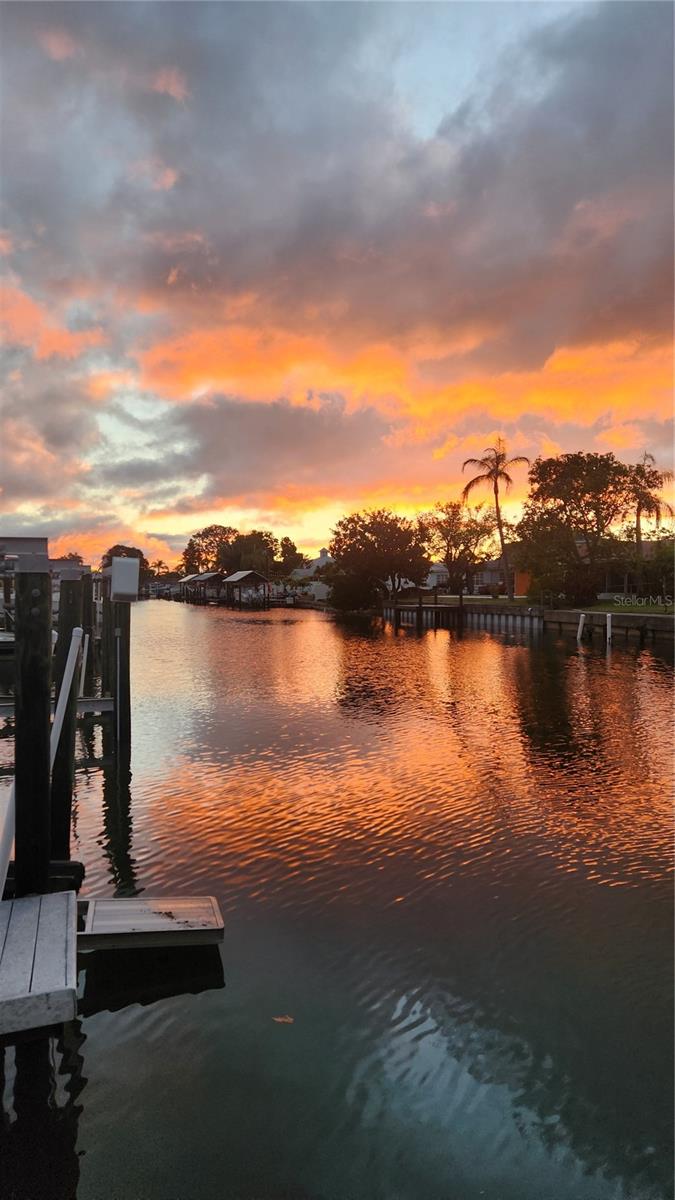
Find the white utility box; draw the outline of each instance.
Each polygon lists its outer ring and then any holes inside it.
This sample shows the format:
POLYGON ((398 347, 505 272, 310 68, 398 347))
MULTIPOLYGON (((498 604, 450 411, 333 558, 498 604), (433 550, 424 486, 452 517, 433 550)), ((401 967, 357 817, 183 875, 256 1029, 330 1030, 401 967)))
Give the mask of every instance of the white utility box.
POLYGON ((138 594, 140 561, 136 558, 128 557, 113 557, 111 561, 111 587, 110 600, 128 602, 137 600, 138 594))

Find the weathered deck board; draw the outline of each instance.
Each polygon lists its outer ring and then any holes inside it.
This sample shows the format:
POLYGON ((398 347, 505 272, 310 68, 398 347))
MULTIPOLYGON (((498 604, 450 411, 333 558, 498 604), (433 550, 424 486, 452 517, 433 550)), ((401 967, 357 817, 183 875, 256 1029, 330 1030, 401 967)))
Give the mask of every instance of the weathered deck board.
POLYGON ((209 944, 222 941, 224 929, 222 915, 214 897, 143 897, 131 899, 102 899, 80 900, 80 912, 86 912, 85 929, 78 933, 78 949, 82 951, 118 947, 149 947, 209 944))
POLYGON ((77 906, 75 892, 67 892, 0 902, 0 1035, 45 1026, 73 1019, 77 1012, 76 941, 77 906))
POLYGON ((41 897, 26 897, 20 903, 8 902, 12 904, 0 967, 0 999, 25 995, 29 994, 32 975, 41 903, 41 897))

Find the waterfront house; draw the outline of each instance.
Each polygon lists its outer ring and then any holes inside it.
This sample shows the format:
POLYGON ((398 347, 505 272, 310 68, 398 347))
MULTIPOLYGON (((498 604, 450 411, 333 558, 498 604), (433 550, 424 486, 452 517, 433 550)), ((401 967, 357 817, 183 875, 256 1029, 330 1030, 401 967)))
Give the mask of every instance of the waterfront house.
POLYGON ((324 571, 333 564, 334 560, 325 547, 320 549, 319 556, 313 559, 304 567, 295 569, 290 576, 291 584, 303 589, 303 594, 309 599, 313 599, 320 602, 325 602, 329 597, 331 588, 329 583, 322 578, 324 571))
POLYGON ((424 586, 429 589, 442 588, 447 586, 449 582, 449 574, 446 566, 443 563, 437 562, 431 564, 428 576, 425 582, 424 586))
MULTIPOLYGON (((472 580, 474 593, 480 595, 507 594, 506 577, 502 556, 496 558, 480 564, 473 574, 472 580)), ((530 588, 531 576, 529 572, 518 568, 514 569, 510 562, 514 596, 525 596, 530 588)))

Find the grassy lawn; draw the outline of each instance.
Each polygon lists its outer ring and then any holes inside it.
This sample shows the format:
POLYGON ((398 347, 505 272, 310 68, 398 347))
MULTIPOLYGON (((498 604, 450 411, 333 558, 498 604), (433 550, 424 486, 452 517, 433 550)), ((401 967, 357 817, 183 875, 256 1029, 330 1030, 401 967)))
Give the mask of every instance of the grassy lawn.
MULTIPOLYGON (((657 605, 618 604, 611 601, 600 601, 593 605, 579 605, 573 606, 562 603, 552 606, 561 610, 568 609, 579 612, 610 612, 645 615, 674 615, 675 609, 672 604, 667 606, 657 605)), ((485 596, 464 596, 465 605, 480 603, 493 605, 498 604, 505 609, 519 609, 531 607, 539 608, 538 602, 520 598, 510 602, 505 596, 495 599, 485 596)), ((439 603, 457 606, 459 602, 458 596, 439 596, 439 603)))
POLYGON ((592 606, 588 606, 581 611, 589 611, 626 613, 644 615, 672 615, 675 611, 673 604, 667 606, 661 605, 646 604, 642 605, 630 604, 619 604, 609 601, 602 601, 592 606))
MULTIPOLYGON (((477 603, 492 604, 499 604, 505 607, 512 607, 516 608, 527 607, 535 602, 529 601, 524 597, 520 597, 510 601, 504 596, 493 598, 489 596, 481 595, 464 595, 464 604, 473 604, 477 603)), ((445 604, 457 606, 459 603, 459 596, 453 595, 439 594, 438 601, 441 604, 445 604)), ((433 597, 426 596, 424 602, 433 602, 433 597)))

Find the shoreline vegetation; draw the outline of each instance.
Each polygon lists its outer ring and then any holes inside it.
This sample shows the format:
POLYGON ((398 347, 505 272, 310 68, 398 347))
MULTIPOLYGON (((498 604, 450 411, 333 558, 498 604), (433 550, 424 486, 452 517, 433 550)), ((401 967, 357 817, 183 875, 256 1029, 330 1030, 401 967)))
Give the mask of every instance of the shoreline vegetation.
POLYGON ((473 601, 476 596, 502 604, 514 604, 521 595, 530 606, 579 611, 672 615, 675 590, 672 519, 675 511, 661 494, 673 473, 655 467, 653 456, 646 451, 638 463, 625 464, 610 453, 567 453, 530 462, 523 456, 510 458, 502 437, 478 459, 466 459, 464 467, 480 468, 456 500, 438 501, 432 509, 408 518, 389 508, 364 509, 338 519, 320 559, 310 561, 288 536, 279 538, 270 530, 243 531, 218 523, 192 533, 173 573, 161 559, 150 564, 139 548, 117 545, 103 555, 102 568, 115 556, 139 557, 141 583, 193 584, 194 579, 212 582, 211 576, 233 580, 242 572, 257 573, 265 587, 273 586, 295 594, 318 584, 316 597, 343 611, 376 609, 421 589, 438 597, 439 588, 473 601), (519 522, 508 522, 502 511, 502 494, 511 488, 513 466, 528 466, 528 492, 519 522), (480 488, 492 491, 491 503, 469 508, 470 493, 480 488), (648 536, 643 527, 646 518, 653 524, 648 536))

